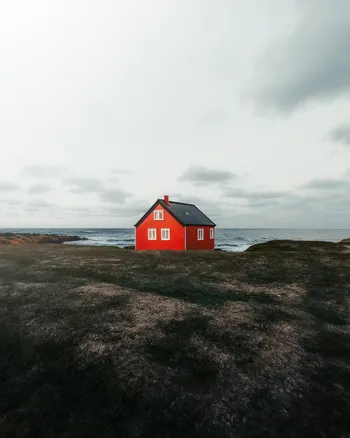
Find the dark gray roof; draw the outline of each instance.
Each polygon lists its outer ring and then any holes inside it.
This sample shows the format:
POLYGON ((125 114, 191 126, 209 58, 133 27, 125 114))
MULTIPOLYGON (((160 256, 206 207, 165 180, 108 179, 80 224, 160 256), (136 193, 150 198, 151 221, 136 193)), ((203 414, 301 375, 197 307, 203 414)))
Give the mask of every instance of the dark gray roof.
MULTIPOLYGON (((211 226, 215 226, 214 222, 213 222, 193 204, 190 204, 170 201, 170 205, 166 206, 169 211, 184 225, 196 225, 211 226)), ((163 206, 165 201, 162 201, 163 206)))
POLYGON ((196 225, 199 226, 215 226, 217 225, 213 222, 202 212, 193 204, 183 203, 170 201, 169 205, 166 205, 163 199, 158 199, 150 208, 140 219, 135 225, 137 227, 141 224, 148 215, 153 211, 155 207, 159 204, 175 218, 179 222, 184 226, 196 225))

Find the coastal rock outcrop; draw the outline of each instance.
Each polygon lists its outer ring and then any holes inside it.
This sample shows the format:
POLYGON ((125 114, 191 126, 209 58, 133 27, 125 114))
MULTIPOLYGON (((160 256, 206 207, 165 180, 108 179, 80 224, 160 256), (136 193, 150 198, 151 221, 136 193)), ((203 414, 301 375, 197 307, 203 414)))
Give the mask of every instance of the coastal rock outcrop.
POLYGON ((334 242, 320 241, 313 241, 291 240, 273 240, 267 242, 256 244, 249 247, 245 252, 281 252, 312 251, 322 251, 326 250, 329 251, 342 250, 342 243, 346 243, 343 241, 338 243, 334 242))
POLYGON ((9 233, 0 233, 0 244, 61 244, 67 242, 86 240, 87 239, 77 236, 65 236, 53 234, 46 234, 24 233, 9 233))

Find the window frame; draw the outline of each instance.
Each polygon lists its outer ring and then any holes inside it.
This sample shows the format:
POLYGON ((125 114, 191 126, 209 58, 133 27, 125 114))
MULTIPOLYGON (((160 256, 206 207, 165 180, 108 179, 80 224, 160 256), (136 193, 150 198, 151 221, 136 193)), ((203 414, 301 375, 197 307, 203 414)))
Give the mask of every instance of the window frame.
POLYGON ((214 239, 214 228, 210 228, 210 239, 214 239))
POLYGON ((154 220, 156 221, 160 220, 164 220, 164 210, 160 209, 156 209, 158 210, 154 210, 153 215, 154 220))
POLYGON ((204 239, 204 228, 198 228, 197 231, 197 241, 203 241, 204 239), (201 239, 200 237, 201 234, 201 239))
POLYGON ((149 241, 153 241, 157 240, 157 229, 155 228, 148 228, 148 239, 149 241), (152 237, 151 235, 152 233, 152 237))
POLYGON ((161 240, 166 241, 170 240, 170 228, 161 228, 161 240), (167 231, 168 237, 169 238, 163 238, 163 232, 164 232, 167 231))

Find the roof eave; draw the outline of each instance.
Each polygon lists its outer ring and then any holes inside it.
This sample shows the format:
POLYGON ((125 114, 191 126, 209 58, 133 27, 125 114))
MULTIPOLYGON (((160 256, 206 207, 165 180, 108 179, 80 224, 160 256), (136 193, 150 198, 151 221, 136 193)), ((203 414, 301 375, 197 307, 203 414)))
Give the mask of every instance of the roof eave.
POLYGON ((185 224, 186 227, 190 226, 194 226, 209 227, 216 227, 216 224, 214 223, 210 224, 185 224))

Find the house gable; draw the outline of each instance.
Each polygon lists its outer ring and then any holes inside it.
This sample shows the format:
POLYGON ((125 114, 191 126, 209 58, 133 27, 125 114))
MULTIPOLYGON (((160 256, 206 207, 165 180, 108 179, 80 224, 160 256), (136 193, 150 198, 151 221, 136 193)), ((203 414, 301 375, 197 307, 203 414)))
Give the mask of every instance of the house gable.
POLYGON ((161 203, 157 203, 147 214, 145 218, 136 227, 136 250, 185 250, 185 229, 167 210, 161 203), (155 218, 153 212, 163 210, 163 216, 161 220, 155 218))
POLYGON ((159 205, 172 216, 173 216, 174 219, 182 225, 184 225, 181 220, 180 221, 168 207, 167 209, 167 207, 163 200, 159 199, 149 208, 149 209, 140 219, 134 226, 137 227, 139 227, 144 220, 156 209, 158 205, 159 205))

